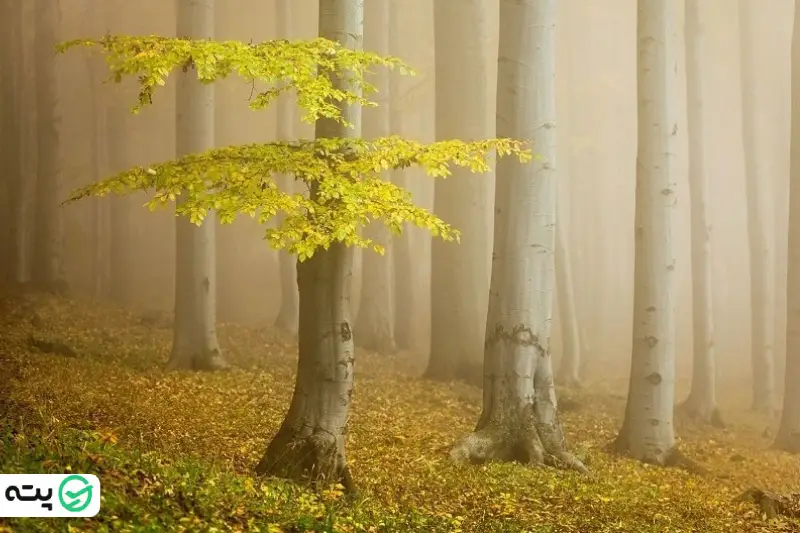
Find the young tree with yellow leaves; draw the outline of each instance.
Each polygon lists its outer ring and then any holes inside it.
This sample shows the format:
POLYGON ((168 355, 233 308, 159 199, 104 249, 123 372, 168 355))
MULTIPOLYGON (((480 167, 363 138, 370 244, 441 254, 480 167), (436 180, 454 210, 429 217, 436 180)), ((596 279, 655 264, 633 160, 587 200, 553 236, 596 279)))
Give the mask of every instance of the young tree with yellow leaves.
POLYGON ((360 122, 360 106, 376 105, 363 96, 376 89, 363 78, 371 66, 408 69, 400 60, 361 51, 361 2, 345 2, 345 13, 333 9, 334 0, 322 0, 320 7, 321 34, 343 40, 339 42, 323 38, 302 42, 278 40, 254 44, 183 38, 110 36, 100 39, 70 41, 59 46, 62 51, 78 46, 98 47, 105 53, 114 81, 133 75, 140 81, 139 102, 133 112, 150 103, 157 87, 165 85, 168 74, 177 69, 194 70, 200 83, 212 83, 235 72, 255 86, 250 108, 263 110, 284 91, 293 91, 307 123, 317 122, 316 140, 279 141, 218 148, 145 167, 137 167, 74 192, 68 201, 111 193, 125 194, 143 190, 152 193, 151 210, 177 200, 176 213, 199 225, 212 209, 222 223, 231 223, 239 214, 247 214, 265 223, 281 212, 283 217, 277 227, 265 230, 269 245, 297 255, 299 295, 299 358, 295 392, 284 422, 257 468, 258 473, 309 481, 342 482, 349 490, 352 486, 345 459, 344 437, 353 385, 354 352, 349 287, 353 247, 372 248, 380 253, 383 249, 359 232, 372 221, 383 223, 396 235, 407 221, 446 240, 458 239, 458 232, 435 215, 413 204, 409 192, 381 178, 384 171, 418 165, 433 177, 447 178, 451 164, 478 172, 489 171, 491 153, 529 161, 530 154, 522 141, 495 139, 476 141, 447 140, 426 145, 395 136, 366 140, 353 136, 360 122), (300 193, 281 190, 275 180, 278 175, 292 175, 308 192, 300 193), (267 83, 267 89, 259 90, 255 83, 267 83))

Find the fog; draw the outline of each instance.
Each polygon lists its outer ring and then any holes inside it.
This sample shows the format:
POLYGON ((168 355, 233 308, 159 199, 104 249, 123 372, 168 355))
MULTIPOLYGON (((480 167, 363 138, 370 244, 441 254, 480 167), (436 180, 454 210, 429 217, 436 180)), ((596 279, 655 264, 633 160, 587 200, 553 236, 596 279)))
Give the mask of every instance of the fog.
MULTIPOLYGON (((558 146, 561 220, 568 228, 579 322, 586 335, 586 376, 619 388, 627 378, 631 346, 633 271, 633 227, 636 162, 636 2, 632 0, 573 0, 559 3, 557 70, 558 146)), ((704 111, 709 137, 705 155, 710 172, 710 215, 712 224, 716 342, 722 391, 750 390, 750 289, 740 83, 739 19, 729 0, 703 0, 708 51, 704 111)), ((129 166, 166 160, 175 157, 175 87, 170 83, 156 94, 154 105, 133 116, 128 111, 137 97, 132 83, 100 85, 99 57, 80 51, 58 56, 56 85, 59 144, 59 197, 65 199, 71 190, 129 166)), ((63 255, 67 283, 74 292, 112 299, 131 310, 172 312, 174 285, 174 218, 171 209, 150 213, 143 205, 146 195, 86 200, 63 207, 63 255), (102 284, 98 257, 110 256, 110 293, 102 284)), ((754 92, 758 107, 757 140, 768 214, 766 225, 775 250, 769 269, 774 273, 775 353, 779 373, 784 356, 786 253, 790 107, 790 58, 793 6, 792 0, 759 1, 755 34, 756 71, 745 90, 754 92)), ((264 229, 245 217, 228 226, 221 226, 217 236, 218 320, 256 326, 272 325, 280 304, 277 254, 262 239, 264 229)), ((399 134, 424 141, 434 140, 434 54, 432 1, 403 0, 401 37, 395 54, 418 70, 418 76, 398 79, 399 92, 392 95, 391 106, 400 110, 399 134)), ((59 40, 113 33, 175 35, 176 13, 173 3, 160 0, 122 1, 60 0, 59 40)), ((685 396, 691 371, 692 327, 685 90, 681 92, 682 115, 677 134, 681 141, 679 196, 680 230, 676 240, 680 295, 678 310, 678 398, 685 396)), ((19 154, 25 174, 36 174, 36 105, 29 96, 36 87, 33 73, 33 2, 23 2, 22 49, 4 45, 2 73, 13 81, 23 119, 19 154)), ((216 143, 223 145, 275 139, 276 109, 254 112, 246 106, 252 87, 234 77, 216 84, 216 143)), ((276 37, 275 2, 268 0, 231 0, 217 3, 216 38, 257 42, 276 37)), ((397 310, 414 316, 413 355, 424 361, 430 336, 430 236, 413 229, 415 308, 397 310)), ((316 1, 297 0, 293 38, 314 38, 317 26, 316 1)), ((409 187, 420 205, 433 206, 433 181, 416 171, 409 187)), ((721 404, 748 404, 748 394, 721 394, 721 404)), ((8 278, 25 281, 26 265, 7 266, 8 278)), ((14 132, 6 112, 1 129, 4 146, 14 132)), ((8 186, 4 187, 1 209, 8 214, 13 210, 8 186)), ((353 302, 357 312, 360 278, 357 255, 353 302)), ((496 54, 496 30, 486 54, 496 54)), ((684 60, 676 66, 685 89, 684 60)), ((300 136, 310 138, 314 128, 304 125, 300 136)), ((559 327, 556 323, 555 356, 559 355, 559 327)), ((486 226, 491 236, 491 213, 487 212, 486 226)), ((23 261, 31 262, 29 243, 23 261)), ((494 106, 494 91, 485 98, 494 106)))

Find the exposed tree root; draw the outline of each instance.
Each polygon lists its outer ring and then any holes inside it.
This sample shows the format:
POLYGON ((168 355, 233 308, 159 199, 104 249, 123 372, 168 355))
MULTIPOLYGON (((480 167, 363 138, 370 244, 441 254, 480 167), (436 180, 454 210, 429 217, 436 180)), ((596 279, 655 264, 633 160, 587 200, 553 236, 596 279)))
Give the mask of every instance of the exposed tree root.
MULTIPOLYGON (((708 475, 708 470, 699 464, 685 456, 681 451, 676 448, 672 448, 662 455, 663 460, 657 461, 650 458, 646 458, 642 461, 647 464, 652 464, 658 466, 679 468, 691 473, 703 476, 708 475)), ((617 438, 609 443, 607 451, 625 456, 630 456, 628 443, 623 426, 617 438)))
POLYGON ((271 476, 307 484, 315 488, 340 483, 346 492, 351 494, 355 492, 355 486, 344 456, 342 443, 337 442, 337 438, 328 432, 317 430, 309 435, 297 436, 279 432, 271 442, 265 454, 254 470, 258 475, 271 476))
POLYGON ((753 502, 769 520, 780 516, 784 516, 794 518, 800 518, 800 493, 792 493, 784 495, 773 493, 756 488, 751 488, 733 500, 734 503, 747 502, 753 502))
POLYGON ((173 352, 170 357, 165 366, 166 371, 186 370, 201 371, 214 371, 225 370, 231 367, 223 357, 219 350, 214 350, 206 353, 194 353, 190 354, 178 353, 173 352))
POLYGON ((557 438, 553 427, 549 424, 537 424, 527 427, 502 427, 498 424, 489 423, 485 428, 479 429, 463 438, 451 449, 450 456, 453 461, 462 463, 466 462, 477 464, 492 461, 515 461, 527 464, 542 464, 576 470, 582 473, 588 473, 588 470, 582 462, 573 455, 567 452, 562 438, 557 438))
POLYGON ((703 424, 707 424, 717 428, 724 429, 726 425, 721 415, 720 410, 715 406, 702 403, 704 402, 694 401, 691 396, 677 407, 677 412, 685 416, 692 421, 703 424))

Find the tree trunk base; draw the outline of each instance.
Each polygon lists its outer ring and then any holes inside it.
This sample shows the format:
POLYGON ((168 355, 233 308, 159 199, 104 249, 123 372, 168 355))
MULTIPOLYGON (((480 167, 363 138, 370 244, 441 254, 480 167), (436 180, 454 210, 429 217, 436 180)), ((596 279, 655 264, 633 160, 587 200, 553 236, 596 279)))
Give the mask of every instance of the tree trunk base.
MULTIPOLYGON (((709 472, 705 468, 688 458, 676 448, 673 448, 662 455, 662 460, 655 460, 650 457, 638 458, 642 463, 658 466, 679 468, 694 474, 705 475, 709 472)), ((615 440, 610 443, 609 447, 609 451, 621 455, 630 457, 630 450, 625 432, 622 430, 615 440)))
POLYGON ((778 434, 771 448, 793 454, 800 454, 800 434, 797 433, 783 434, 779 430, 778 434))
POLYGON ((362 331, 358 331, 358 337, 356 337, 356 344, 362 349, 382 355, 392 355, 398 352, 397 346, 393 337, 385 335, 365 335, 362 331))
POLYGON ((265 454, 255 468, 257 475, 276 477, 310 485, 315 488, 340 483, 346 492, 351 494, 355 492, 355 487, 345 459, 343 443, 337 442, 337 438, 328 432, 319 430, 309 435, 295 435, 279 432, 270 443, 265 454))
POLYGON ((576 470, 582 473, 588 473, 588 470, 582 462, 563 448, 561 444, 551 445, 555 440, 545 424, 535 424, 539 427, 519 428, 507 428, 491 423, 489 425, 462 438, 450 451, 450 456, 453 462, 479 464, 491 461, 509 462, 514 461, 526 464, 542 464, 576 470))
POLYGON ((298 318, 295 316, 293 319, 288 313, 280 312, 274 323, 275 327, 285 332, 294 337, 296 337, 298 333, 298 318))
POLYGON ((204 353, 196 353, 172 352, 165 366, 166 371, 188 370, 195 371, 218 371, 230 368, 229 364, 217 349, 212 352, 204 353))
POLYGON ((572 390, 579 390, 583 389, 583 385, 579 377, 571 374, 557 373, 555 380, 555 384, 562 388, 572 390))
POLYGON ((712 427, 724 429, 726 425, 717 406, 708 404, 704 402, 696 401, 690 396, 686 401, 679 405, 677 409, 678 413, 682 414, 691 420, 698 423, 711 425, 712 427))

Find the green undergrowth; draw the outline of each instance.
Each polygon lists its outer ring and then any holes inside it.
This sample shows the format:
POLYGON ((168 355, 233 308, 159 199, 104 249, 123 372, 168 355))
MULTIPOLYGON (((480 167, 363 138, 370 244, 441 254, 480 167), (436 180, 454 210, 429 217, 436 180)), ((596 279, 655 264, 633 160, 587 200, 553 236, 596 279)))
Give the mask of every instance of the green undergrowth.
POLYGON ((359 352, 348 451, 359 493, 355 498, 344 498, 336 488, 317 494, 281 481, 256 479, 250 473, 280 423, 292 391, 296 346, 277 332, 223 325, 219 337, 234 369, 220 373, 164 373, 161 369, 170 348, 169 320, 158 320, 79 300, 26 294, 0 297, 0 375, 0 472, 92 472, 101 479, 103 498, 100 514, 92 519, 0 519, 0 531, 107 531, 418 532, 654 532, 762 532, 799 531, 800 523, 782 519, 766 520, 752 504, 731 502, 745 488, 752 486, 778 491, 798 490, 800 459, 767 449, 768 440, 746 427, 709 431, 680 425, 681 450, 710 471, 703 477, 677 469, 653 467, 608 454, 604 449, 618 427, 623 401, 592 389, 570 396, 572 408, 562 416, 571 450, 589 465, 591 475, 512 464, 457 466, 447 461, 446 448, 473 426, 479 413, 480 391, 464 384, 435 384, 411 376, 407 356, 381 357, 359 352))

